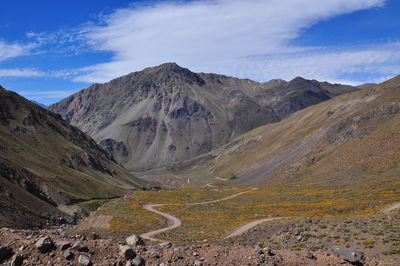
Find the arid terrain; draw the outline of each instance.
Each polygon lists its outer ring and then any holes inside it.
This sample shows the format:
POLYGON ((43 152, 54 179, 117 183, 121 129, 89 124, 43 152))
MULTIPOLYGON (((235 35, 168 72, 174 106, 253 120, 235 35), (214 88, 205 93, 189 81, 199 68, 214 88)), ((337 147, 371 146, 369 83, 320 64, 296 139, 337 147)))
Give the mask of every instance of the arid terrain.
MULTIPOLYGON (((4 228, 0 232, 0 263, 16 265, 38 265, 50 263, 57 265, 300 265, 400 265, 400 210, 399 149, 400 77, 396 77, 381 84, 333 97, 294 113, 246 132, 207 152, 160 168, 130 173, 114 158, 78 129, 68 125, 58 116, 6 90, 1 91, 4 95, 2 136, 0 144, 5 147, 0 154, 10 164, 4 164, 7 169, 12 165, 22 180, 12 185, 36 201, 22 200, 10 189, 3 190, 2 208, 4 228), (27 216, 43 221, 42 229, 30 226, 30 222, 22 222, 27 216), (69 181, 52 177, 62 175, 60 171, 72 173, 69 181), (25 185, 25 180, 38 180, 33 189, 25 185), (57 162, 36 159, 38 154, 42 158, 59 158, 57 162), (54 211, 43 219, 40 210, 54 211), (29 215, 21 211, 23 204, 31 209, 29 215), (65 193, 65 198, 54 197, 57 191, 65 193), (19 231, 11 221, 18 221, 19 231), (18 134, 19 138, 13 138, 11 132, 18 134), (36 213, 33 206, 40 206, 36 213)), ((10 171, 4 169, 1 181, 10 182, 10 171)), ((161 67, 172 67, 175 74, 176 64, 161 67)), ((146 71, 159 71, 160 67, 146 71)))

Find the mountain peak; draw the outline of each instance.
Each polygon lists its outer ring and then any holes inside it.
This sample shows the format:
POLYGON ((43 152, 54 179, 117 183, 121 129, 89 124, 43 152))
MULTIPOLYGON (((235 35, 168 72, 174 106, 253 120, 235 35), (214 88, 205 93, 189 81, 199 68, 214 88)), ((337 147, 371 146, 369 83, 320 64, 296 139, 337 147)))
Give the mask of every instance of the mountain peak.
POLYGON ((148 68, 143 70, 144 72, 148 71, 153 72, 167 72, 182 73, 187 72, 194 73, 189 70, 189 69, 179 66, 177 63, 173 62, 168 62, 157 66, 148 68))
POLYGON ((204 80, 196 73, 193 72, 186 68, 182 67, 177 64, 173 62, 168 62, 170 63, 165 63, 155 67, 147 68, 142 71, 136 72, 131 74, 137 75, 135 74, 144 75, 149 77, 153 80, 163 81, 170 80, 182 80, 189 83, 194 84, 200 85, 200 86, 204 84, 204 80))
POLYGON ((296 77, 290 81, 290 83, 303 82, 308 81, 302 77, 298 76, 296 77))

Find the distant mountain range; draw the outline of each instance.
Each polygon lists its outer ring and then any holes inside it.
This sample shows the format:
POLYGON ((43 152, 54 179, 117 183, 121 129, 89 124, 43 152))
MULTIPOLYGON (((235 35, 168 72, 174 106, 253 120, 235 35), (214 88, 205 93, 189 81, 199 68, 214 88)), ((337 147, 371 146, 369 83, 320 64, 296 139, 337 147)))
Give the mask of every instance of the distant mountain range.
POLYGON ((377 186, 383 182, 398 184, 398 177, 400 173, 400 75, 379 85, 356 92, 336 97, 330 100, 300 111, 277 123, 265 125, 242 135, 229 143, 209 153, 190 161, 175 165, 173 170, 183 173, 187 176, 197 180, 214 180, 218 177, 234 184, 250 185, 295 184, 324 184, 330 188, 339 187, 343 189, 347 187, 365 189, 366 196, 372 196, 373 188, 366 186, 373 184, 377 186))
POLYGON ((47 108, 47 106, 43 104, 33 100, 30 101, 38 105, 43 108, 47 108))
POLYGON ((67 121, 90 135, 119 162, 128 169, 137 171, 172 165, 212 151, 244 133, 263 125, 280 121, 297 111, 339 95, 359 90, 355 87, 303 79, 299 77, 288 82, 281 80, 274 80, 264 83, 213 74, 195 73, 172 62, 150 68, 121 77, 104 84, 95 84, 49 107, 50 110, 59 114, 67 121))
POLYGON ((60 217, 69 218, 64 209, 67 205, 92 199, 111 198, 122 196, 129 190, 143 188, 146 184, 130 174, 113 160, 95 141, 77 128, 70 125, 58 115, 40 107, 15 93, 6 90, 0 86, 0 226, 27 227, 41 227, 58 223, 60 217))

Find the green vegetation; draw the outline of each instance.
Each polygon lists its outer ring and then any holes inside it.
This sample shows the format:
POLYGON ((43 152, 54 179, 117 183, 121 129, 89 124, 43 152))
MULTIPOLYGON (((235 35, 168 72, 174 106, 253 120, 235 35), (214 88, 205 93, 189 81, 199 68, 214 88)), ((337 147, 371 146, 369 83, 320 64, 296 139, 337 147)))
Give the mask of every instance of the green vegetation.
POLYGON ((91 211, 95 211, 100 207, 102 206, 110 200, 91 200, 89 201, 83 202, 82 205, 87 206, 91 211))
POLYGON ((233 175, 229 177, 229 180, 235 180, 239 178, 235 175, 233 175))

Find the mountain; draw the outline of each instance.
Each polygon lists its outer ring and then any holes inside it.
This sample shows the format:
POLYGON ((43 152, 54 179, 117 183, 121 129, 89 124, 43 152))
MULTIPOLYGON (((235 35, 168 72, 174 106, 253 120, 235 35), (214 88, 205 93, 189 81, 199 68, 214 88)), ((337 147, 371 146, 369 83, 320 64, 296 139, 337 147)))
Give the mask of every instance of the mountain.
POLYGON ((47 106, 43 104, 33 100, 30 101, 32 102, 39 106, 43 108, 47 108, 47 106))
POLYGON ((337 84, 331 84, 327 82, 321 82, 314 80, 307 80, 301 77, 297 77, 289 82, 287 82, 280 80, 273 80, 263 84, 263 86, 256 91, 250 93, 261 105, 271 107, 280 118, 283 119, 295 112, 321 102, 325 101, 342 94, 356 91, 358 89, 352 86, 337 84))
POLYGON ((65 122, 60 116, 40 107, 17 94, 0 87, 0 226, 27 227, 40 227, 58 222, 57 217, 68 217, 68 215, 60 210, 69 206, 68 205, 92 199, 111 198, 121 196, 129 190, 143 187, 142 182, 130 174, 113 160, 96 142, 81 131, 65 122))
POLYGON ((373 87, 377 85, 376 83, 365 83, 363 84, 355 86, 360 89, 365 89, 373 87))
POLYGON ((188 162, 176 164, 173 170, 182 171, 186 169, 185 176, 190 176, 195 179, 214 178, 226 179, 235 184, 257 185, 276 184, 295 182, 302 184, 325 184, 332 186, 345 183, 349 186, 377 185, 381 182, 393 182, 399 186, 398 177, 400 173, 400 114, 400 76, 373 87, 352 93, 339 96, 295 113, 280 122, 263 126, 246 133, 214 151, 188 162))
POLYGON ((121 77, 104 84, 95 84, 49 107, 50 110, 59 114, 67 121, 90 135, 119 162, 130 170, 142 170, 160 167, 187 160, 211 151, 244 133, 265 124, 276 122, 299 110, 343 93, 358 90, 355 87, 325 83, 297 78, 291 81, 275 80, 265 83, 260 83, 245 79, 239 79, 215 74, 195 73, 172 62, 150 68, 121 77))

